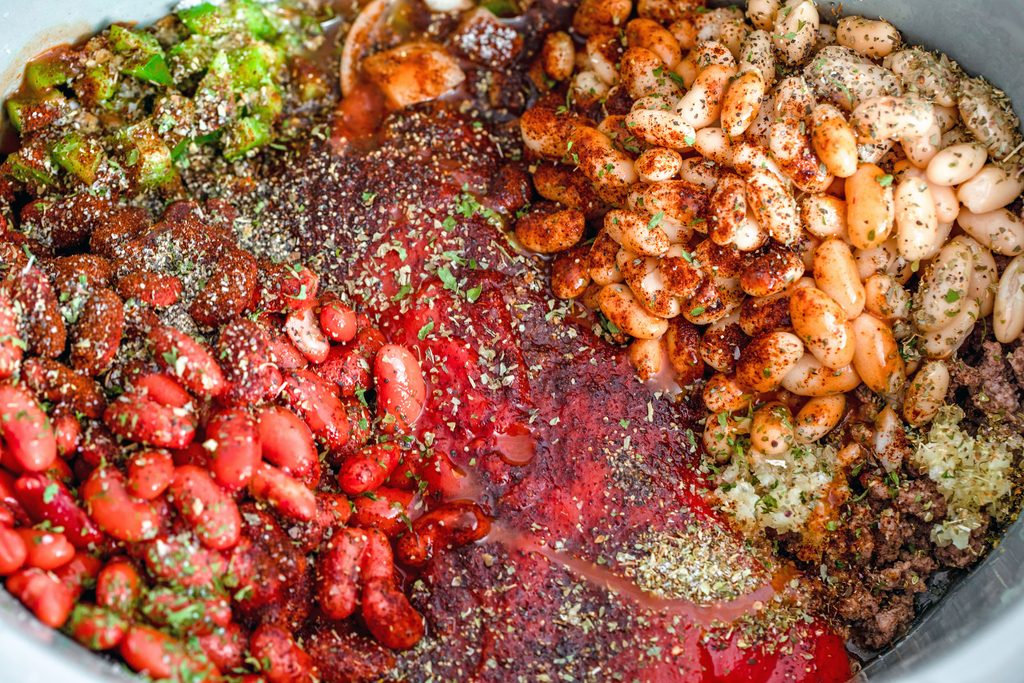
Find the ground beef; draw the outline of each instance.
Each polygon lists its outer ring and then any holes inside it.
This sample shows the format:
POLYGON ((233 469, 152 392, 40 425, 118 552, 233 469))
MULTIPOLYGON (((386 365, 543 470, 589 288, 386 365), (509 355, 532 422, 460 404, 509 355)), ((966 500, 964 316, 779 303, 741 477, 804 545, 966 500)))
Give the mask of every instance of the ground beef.
MULTIPOLYGON (((962 360, 950 364, 951 378, 955 387, 963 388, 967 393, 974 407, 983 413, 988 414, 1010 415, 1016 413, 1020 408, 1019 385, 1019 375, 1015 377, 1002 345, 995 341, 988 340, 981 343, 981 359, 973 366, 962 360)), ((1017 358, 1018 365, 1024 363, 1024 358, 1017 358)))

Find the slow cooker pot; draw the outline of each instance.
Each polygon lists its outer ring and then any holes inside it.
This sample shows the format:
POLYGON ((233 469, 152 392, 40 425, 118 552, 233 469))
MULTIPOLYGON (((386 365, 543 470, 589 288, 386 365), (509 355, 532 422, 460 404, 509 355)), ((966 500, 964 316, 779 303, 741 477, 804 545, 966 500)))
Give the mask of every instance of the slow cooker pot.
MULTIPOLYGON (((928 608, 909 633, 892 650, 870 662, 855 680, 909 683, 1003 683, 1024 681, 1024 652, 1019 650, 1024 626, 1024 520, 1017 520, 985 561, 964 577, 938 577, 948 583, 946 594, 928 608)), ((942 49, 971 73, 983 74, 1016 102, 1018 113, 1024 112, 1024 2, 1017 0, 847 0, 841 4, 818 2, 823 18, 834 12, 882 16, 895 24, 908 41, 942 49)), ((16 88, 25 62, 35 54, 52 45, 75 40, 116 20, 152 21, 173 9, 167 0, 0 0, 0 88, 6 94, 16 88)), ((120 667, 88 652, 59 633, 41 625, 9 594, 0 590, 0 683, 101 683, 137 680, 120 667)))

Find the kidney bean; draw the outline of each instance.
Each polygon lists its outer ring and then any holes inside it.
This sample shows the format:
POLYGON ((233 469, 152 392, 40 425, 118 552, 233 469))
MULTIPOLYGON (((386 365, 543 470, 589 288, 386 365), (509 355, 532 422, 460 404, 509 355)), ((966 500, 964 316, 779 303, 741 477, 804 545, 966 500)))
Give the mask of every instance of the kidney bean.
POLYGON ((291 410, 278 406, 267 406, 259 412, 259 441, 262 457, 267 461, 294 477, 302 477, 311 471, 318 458, 311 431, 304 421, 291 410))
POLYGON ((220 680, 220 672, 203 657, 191 655, 181 642, 153 628, 136 624, 131 626, 120 644, 119 651, 121 655, 132 669, 153 679, 170 679, 184 683, 186 672, 191 680, 200 680, 211 683, 220 680))
POLYGON ((0 288, 0 379, 6 379, 15 373, 20 366, 26 344, 20 337, 17 324, 17 316, 13 302, 6 288, 0 288))
POLYGON ((72 638, 87 648, 98 651, 108 650, 117 646, 124 638, 129 626, 129 622, 119 614, 98 606, 84 603, 77 604, 69 617, 68 630, 72 638))
POLYGON ((254 498, 268 502, 284 516, 297 521, 309 521, 313 519, 317 511, 315 494, 298 481, 281 470, 262 462, 255 470, 249 485, 250 492, 254 498))
POLYGON ((414 494, 410 491, 386 487, 381 487, 374 490, 372 495, 362 495, 354 498, 354 521, 356 525, 365 528, 377 529, 389 537, 393 537, 410 528, 407 513, 408 508, 412 501, 414 494))
POLYGON ((144 450, 132 456, 128 461, 127 474, 127 490, 132 496, 144 500, 153 500, 159 497, 170 485, 174 472, 174 462, 172 457, 168 452, 160 450, 144 450))
POLYGON ((133 611, 141 593, 141 581, 138 572, 132 564, 125 560, 113 560, 101 569, 98 575, 96 589, 96 600, 99 605, 120 614, 129 614, 133 611))
POLYGON ((192 396, 176 381, 169 376, 155 373, 149 373, 136 378, 132 382, 135 390, 162 405, 174 408, 184 408, 193 402, 192 396))
POLYGON ((7 579, 6 588, 17 598, 44 624, 52 628, 60 628, 67 620, 75 599, 72 591, 52 575, 39 568, 28 568, 15 573, 7 579))
POLYGON ((90 476, 81 487, 81 496, 90 515, 99 527, 118 540, 129 542, 138 542, 155 538, 160 529, 161 517, 157 510, 151 502, 134 499, 129 495, 122 473, 110 467, 99 467, 90 476))
POLYGON ((242 318, 233 320, 221 329, 218 341, 218 358, 223 364, 227 387, 221 399, 230 405, 247 406, 275 397, 280 390, 282 382, 281 374, 272 359, 269 336, 261 326, 250 320, 242 318))
POLYGON ((350 428, 350 437, 346 448, 350 451, 361 448, 368 443, 373 433, 371 416, 367 407, 361 400, 353 398, 343 398, 342 403, 346 411, 350 428))
POLYGON ((296 264, 261 264, 260 274, 264 281, 260 294, 260 308, 271 311, 280 312, 296 311, 315 306, 319 283, 319 277, 307 267, 296 264))
POLYGON ((34 398, 23 387, 9 386, 0 386, 0 426, 6 451, 24 470, 35 472, 45 470, 53 463, 57 456, 56 440, 48 418, 34 398))
POLYGON ((251 656, 263 663, 262 672, 269 683, 307 683, 312 679, 314 668, 313 659, 297 645, 288 631, 273 625, 262 625, 252 633, 249 644, 251 656))
POLYGON ((48 571, 53 570, 69 562, 75 553, 74 547, 70 544, 64 534, 31 528, 25 528, 16 530, 25 544, 27 552, 25 562, 27 566, 39 568, 48 571))
POLYGON ((227 563, 217 551, 208 550, 186 536, 178 535, 150 542, 146 547, 143 557, 148 572, 159 581, 187 588, 197 588, 208 587, 223 577, 227 568, 227 563))
POLYGON ((306 370, 294 370, 285 375, 284 395, 290 405, 303 419, 314 434, 324 441, 330 450, 335 451, 342 449, 348 441, 350 429, 345 411, 339 399, 318 376, 306 370))
POLYGON ((81 427, 77 418, 69 412, 55 412, 51 421, 54 433, 58 456, 62 458, 69 458, 76 452, 81 436, 81 427))
POLYGON ((43 272, 33 266, 22 270, 13 281, 12 299, 16 309, 21 312, 21 326, 28 331, 23 340, 32 354, 49 358, 57 358, 64 352, 67 340, 67 332, 57 296, 49 280, 43 272))
POLYGON ((342 346, 332 346, 325 360, 317 366, 312 369, 319 377, 337 387, 338 393, 343 397, 351 397, 356 395, 357 391, 368 389, 371 382, 370 361, 357 347, 353 342, 342 346))
POLYGON ((124 312, 122 300, 112 291, 106 288, 96 288, 88 298, 73 329, 70 357, 71 364, 77 371, 90 376, 100 375, 109 369, 120 346, 124 325, 124 312))
POLYGON ((207 635, 231 623, 232 611, 227 599, 220 596, 204 598, 197 598, 169 588, 157 588, 146 592, 140 606, 140 612, 154 625, 168 629, 176 634, 207 635))
POLYGON ((476 503, 461 501, 447 503, 423 515, 413 522, 413 531, 399 539, 396 549, 397 555, 404 564, 417 567, 422 566, 432 558, 439 549, 456 547, 477 541, 486 536, 490 529, 490 521, 476 503))
POLYGON ((27 558, 28 550, 25 542, 18 531, 8 528, 0 528, 0 576, 9 576, 23 567, 27 558))
POLYGON ((53 480, 62 482, 69 485, 74 479, 74 475, 68 462, 62 459, 56 458, 50 467, 45 470, 41 473, 53 480))
POLYGON ((14 514, 10 508, 6 504, 0 503, 0 528, 7 527, 13 527, 15 523, 15 519, 14 514))
POLYGON ((356 314, 354 310, 334 299, 322 303, 319 315, 320 326, 327 337, 333 342, 346 343, 355 337, 357 330, 356 314))
POLYGON ((159 326, 149 332, 155 360, 181 381, 188 390, 199 396, 212 397, 221 393, 226 387, 225 379, 220 367, 210 352, 203 346, 187 335, 171 327, 159 326))
POLYGON ((208 420, 206 428, 204 447, 210 451, 209 460, 209 468, 215 480, 227 490, 233 492, 243 488, 247 485, 260 461, 262 433, 251 416, 241 409, 226 409, 218 412, 208 420))
POLYGON ((193 528, 200 541, 207 547, 218 550, 227 549, 238 543, 241 531, 241 518, 235 501, 220 488, 207 472, 195 466, 187 465, 176 468, 169 490, 169 497, 181 515, 193 528))
POLYGON ((268 331, 269 337, 269 349, 273 359, 281 371, 301 368, 305 368, 309 363, 308 359, 296 348, 287 335, 270 330, 268 331))
POLYGON ((353 496, 377 489, 382 485, 401 460, 402 452, 395 443, 384 443, 368 446, 347 457, 339 468, 338 479, 342 491, 353 496))
POLYGON ((105 398, 99 385, 91 378, 83 376, 70 368, 56 361, 44 358, 31 358, 25 360, 22 367, 22 373, 28 386, 35 392, 46 400, 56 403, 64 403, 86 417, 95 419, 102 416, 106 403, 105 398))
POLYGON ((247 635, 239 624, 232 622, 223 627, 215 629, 209 634, 199 635, 197 638, 200 646, 206 655, 217 668, 224 671, 238 669, 242 667, 247 649, 247 635))
POLYGON ((183 449, 175 449, 171 451, 174 464, 177 466, 189 464, 198 466, 202 468, 209 469, 209 452, 200 444, 195 441, 183 449))
POLYGON ((137 271, 127 275, 118 281, 116 291, 124 299, 134 299, 158 308, 170 306, 177 302, 183 290, 181 281, 177 276, 149 271, 137 271))
POLYGON ((389 344, 382 347, 377 353, 374 363, 374 382, 377 389, 378 410, 380 414, 382 429, 386 432, 407 433, 422 413, 426 397, 426 387, 418 361, 412 353, 403 346, 389 344))
POLYGON ((78 452, 80 461, 86 463, 90 468, 94 468, 105 462, 112 462, 116 460, 120 452, 120 447, 109 429, 101 421, 91 420, 84 424, 82 437, 78 452))
POLYGON ((381 579, 368 580, 362 591, 362 613, 368 630, 383 645, 394 650, 403 650, 411 648, 423 638, 425 628, 423 617, 412 607, 406 596, 392 581, 381 579))
POLYGON ((163 405, 146 395, 132 392, 122 396, 108 406, 104 414, 104 422, 112 432, 128 440, 161 448, 181 449, 191 443, 195 435, 194 416, 186 410, 163 405))
POLYGON ((330 541, 326 549, 319 555, 316 567, 316 590, 318 603, 325 614, 331 618, 339 620, 346 618, 355 612, 359 595, 357 582, 359 578, 363 554, 368 542, 368 535, 366 531, 347 528, 339 530, 330 541))
POLYGON ((12 513, 16 521, 19 523, 27 525, 30 519, 17 498, 15 485, 16 481, 15 477, 4 470, 0 469, 0 503, 3 503, 12 513))
POLYGON ((14 494, 21 506, 33 523, 49 522, 54 528, 62 528, 68 540, 76 548, 83 550, 102 541, 103 535, 94 523, 79 505, 72 494, 65 485, 42 474, 26 474, 14 482, 14 494))
POLYGON ((354 342, 355 347, 368 359, 372 359, 377 352, 388 342, 381 332, 372 326, 368 318, 361 313, 357 315, 357 332, 354 342))
POLYGON ((330 349, 330 344, 322 329, 316 316, 311 308, 306 308, 290 313, 286 318, 284 325, 285 332, 296 348, 310 361, 314 363, 319 363, 325 360, 330 349))

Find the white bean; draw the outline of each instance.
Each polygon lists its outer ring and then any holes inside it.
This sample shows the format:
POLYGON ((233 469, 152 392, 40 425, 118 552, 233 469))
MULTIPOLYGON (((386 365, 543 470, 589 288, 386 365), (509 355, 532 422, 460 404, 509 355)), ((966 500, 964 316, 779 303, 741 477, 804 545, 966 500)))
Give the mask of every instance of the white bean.
POLYGON ((666 234, 658 225, 654 225, 644 216, 634 212, 623 210, 611 210, 604 216, 604 231, 613 239, 629 251, 646 256, 657 256, 665 253, 669 249, 670 243, 666 234))
POLYGON ((739 137, 747 130, 758 114, 766 88, 765 81, 758 70, 749 70, 740 73, 734 81, 728 86, 723 101, 721 113, 721 120, 722 128, 729 137, 739 137))
POLYGON ((633 108, 626 116, 626 125, 632 134, 652 145, 679 150, 689 149, 695 141, 695 130, 683 117, 672 111, 633 108))
POLYGON ((718 64, 712 64, 701 71, 698 75, 692 86, 676 105, 676 112, 680 114, 687 123, 697 129, 709 126, 719 118, 726 89, 732 76, 736 73, 736 68, 718 64))
POLYGON ((907 96, 879 96, 864 100, 851 112, 850 123, 858 135, 858 142, 869 144, 908 138, 915 138, 928 134, 934 123, 934 114, 930 103, 917 97, 907 96))
POLYGON ((653 315, 644 310, 629 287, 624 284, 612 284, 604 287, 598 295, 598 303, 603 314, 624 333, 636 338, 645 339, 658 339, 666 332, 668 325, 666 320, 653 315))
POLYGON ((751 429, 751 447, 768 456, 777 456, 785 454, 792 446, 794 442, 794 431, 792 414, 787 406, 779 402, 768 402, 754 412, 751 429))
POLYGON ((1019 254, 1024 248, 1024 224, 1019 217, 1004 208, 982 213, 975 213, 964 207, 960 211, 957 217, 957 222, 963 230, 980 243, 998 254, 1012 256, 1019 254))
POLYGON ((844 201, 831 195, 821 194, 805 194, 800 201, 800 212, 802 225, 806 231, 817 238, 824 239, 835 236, 846 240, 846 205, 844 201))
POLYGON ((746 177, 747 189, 747 197, 757 221, 774 240, 786 245, 796 244, 800 237, 800 226, 795 199, 778 175, 765 168, 756 168, 746 177))
POLYGON ((813 273, 817 287, 838 303, 850 320, 860 316, 865 304, 865 290, 858 271, 856 262, 847 243, 840 238, 833 237, 825 240, 814 250, 813 273))
POLYGON ((928 358, 945 358, 951 355, 956 351, 971 332, 979 316, 980 309, 977 300, 968 300, 957 314, 950 321, 946 326, 924 337, 924 350, 928 358))
POLYGON ((851 245, 861 249, 869 249, 886 241, 893 227, 895 210, 892 184, 893 178, 876 165, 868 163, 861 165, 856 172, 845 181, 847 212, 847 227, 851 245))
POLYGON ((926 260, 938 253, 945 235, 941 234, 934 201, 927 182, 921 179, 906 175, 899 182, 894 193, 894 201, 897 244, 901 256, 910 262, 926 260))
POLYGON ((864 384, 874 392, 885 395, 893 394, 902 386, 905 380, 904 363, 891 328, 887 323, 866 312, 854 320, 852 324, 856 341, 853 362, 854 367, 864 384))
POLYGON ((715 373, 707 382, 702 393, 702 398, 708 410, 713 413, 730 413, 745 409, 753 399, 753 395, 733 377, 722 373, 715 373))
POLYGON ((890 323, 899 320, 903 320, 909 317, 911 309, 911 297, 905 288, 892 276, 884 273, 876 273, 869 277, 865 283, 865 307, 868 312, 877 317, 890 323))
POLYGON ((938 360, 924 362, 909 384, 903 403, 903 414, 908 423, 914 427, 920 427, 930 422, 936 415, 944 403, 950 382, 950 375, 945 362, 938 360))
POLYGON ((836 28, 836 40, 838 44, 852 49, 863 55, 875 59, 879 59, 890 54, 903 42, 899 31, 889 22, 882 20, 873 20, 860 16, 847 16, 840 19, 836 28))
POLYGON ((953 186, 966 182, 979 172, 984 166, 987 160, 987 151, 983 146, 975 143, 960 143, 945 148, 936 154, 928 164, 926 171, 929 181, 938 185, 953 186))
POLYGON ((682 165, 682 159, 679 153, 674 150, 663 147, 653 147, 644 151, 634 163, 634 167, 641 181, 646 182, 658 182, 668 180, 676 176, 682 165))
POLYGON ((773 331, 755 337, 741 352, 736 365, 736 381, 756 392, 773 391, 779 387, 784 376, 793 368, 803 355, 804 346, 799 337, 789 332, 781 331, 773 331))
POLYGON ((842 418, 846 407, 846 399, 844 395, 840 394, 832 396, 813 397, 805 403, 797 413, 794 419, 795 429, 795 438, 797 443, 806 444, 817 442, 833 430, 842 418))
POLYGON ((812 142, 816 154, 825 164, 829 172, 838 177, 847 178, 857 171, 858 161, 857 141, 854 131, 840 111, 831 104, 820 104, 813 109, 811 122, 812 142))
POLYGON ((799 64, 809 57, 814 49, 820 20, 817 8, 811 0, 787 0, 776 14, 772 35, 776 49, 784 63, 791 65, 799 64))
POLYGON ((963 242, 952 241, 943 247, 933 261, 929 263, 921 279, 914 303, 913 317, 915 325, 923 332, 932 332, 946 326, 962 309, 968 299, 969 284, 973 271, 974 258, 969 247, 963 242))
POLYGON ((790 315, 794 330, 810 352, 824 365, 833 369, 838 369, 850 364, 853 360, 855 348, 855 340, 852 327, 842 307, 823 291, 815 287, 800 287, 790 294, 790 315))
POLYGON ((997 292, 995 298, 993 314, 993 327, 996 339, 1003 343, 1009 343, 1019 338, 1024 330, 1024 254, 1014 258, 1007 266, 1000 278, 997 292))
POLYGON ((1005 207, 1020 195, 1024 190, 1024 177, 1008 173, 1002 168, 993 164, 989 164, 970 179, 963 183, 957 190, 957 197, 964 206, 974 213, 984 213, 1005 207))
POLYGON ((825 367, 812 353, 806 353, 783 379, 782 386, 787 390, 796 395, 814 397, 839 395, 854 390, 861 382, 852 364, 836 369, 825 367))

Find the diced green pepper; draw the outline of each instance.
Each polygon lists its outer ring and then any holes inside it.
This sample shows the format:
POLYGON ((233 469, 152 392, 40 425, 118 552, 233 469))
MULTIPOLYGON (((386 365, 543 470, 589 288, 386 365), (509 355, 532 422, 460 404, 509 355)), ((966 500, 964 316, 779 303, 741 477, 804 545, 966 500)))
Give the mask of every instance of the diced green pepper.
POLYGON ((170 74, 162 48, 156 38, 148 34, 135 32, 114 24, 110 29, 110 41, 114 51, 126 57, 126 64, 121 68, 122 73, 150 82, 161 85, 173 85, 174 81, 170 74))
POLYGON ((233 86, 239 90, 255 87, 270 75, 269 66, 264 52, 254 44, 228 51, 227 56, 231 69, 233 86))
POLYGON ((519 15, 522 11, 518 4, 515 0, 486 0, 479 6, 491 12, 498 17, 507 18, 513 17, 519 15))
POLYGON ((236 160, 251 151, 267 144, 272 141, 272 129, 267 123, 258 118, 249 116, 242 118, 233 123, 228 130, 224 140, 223 155, 230 161, 236 160))
POLYGON ((185 40, 173 46, 168 52, 168 56, 173 75, 178 78, 185 78, 206 69, 215 54, 213 46, 208 37, 199 34, 190 36, 185 40))
POLYGON ((177 15, 179 19, 191 33, 209 36, 215 36, 225 34, 231 30, 231 24, 220 8, 208 2, 200 4, 178 11, 177 15))
POLYGON ((28 184, 39 184, 50 185, 55 184, 56 180, 55 170, 41 147, 35 147, 28 145, 9 155, 0 169, 3 173, 10 175, 19 181, 28 184))
POLYGON ((107 101, 116 94, 120 78, 119 73, 107 64, 98 64, 87 67, 82 76, 73 81, 73 88, 80 101, 87 107, 92 107, 107 101))
POLYGON ((123 165, 132 170, 136 181, 142 188, 150 188, 160 186, 173 179, 176 174, 171 155, 171 151, 155 132, 150 121, 147 119, 119 131, 119 140, 125 148, 124 161, 123 165))
POLYGON ((252 0, 236 0, 229 5, 228 14, 239 19, 252 36, 264 40, 273 38, 279 33, 279 29, 260 5, 252 0))
POLYGON ((42 129, 59 117, 66 103, 66 99, 58 91, 48 91, 39 96, 26 98, 12 97, 6 101, 6 108, 10 121, 17 131, 21 133, 26 133, 42 129))
POLYGON ((245 104, 250 115, 255 116, 269 123, 275 121, 280 115, 283 109, 283 96, 280 88, 268 79, 259 87, 242 93, 242 100, 245 104))
POLYGON ((136 32, 117 24, 110 26, 109 33, 110 43, 113 50, 120 54, 130 55, 136 53, 153 54, 162 52, 162 48, 155 37, 146 33, 136 32))
POLYGON ((170 86, 174 84, 174 80, 171 75, 163 54, 154 54, 139 62, 130 63, 122 70, 125 74, 133 76, 142 80, 154 83, 160 85, 170 86))
POLYGON ((38 91, 47 90, 55 86, 67 83, 70 79, 71 73, 67 64, 61 58, 52 56, 30 62, 27 66, 25 72, 26 81, 31 88, 38 91))
POLYGON ((89 185, 95 180, 97 171, 104 155, 102 147, 96 139, 88 137, 76 132, 70 132, 51 148, 51 153, 55 161, 67 171, 89 185))

